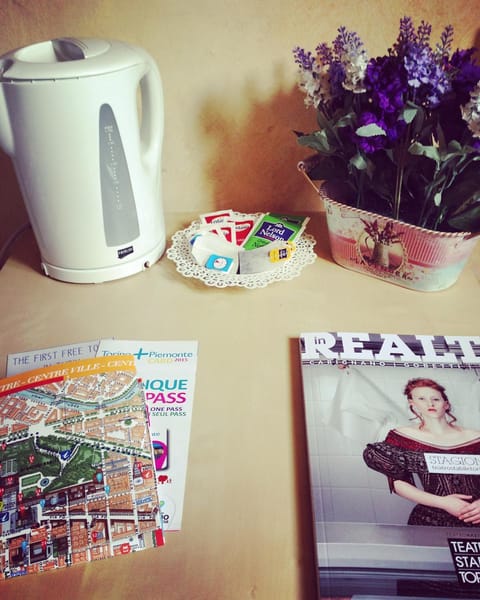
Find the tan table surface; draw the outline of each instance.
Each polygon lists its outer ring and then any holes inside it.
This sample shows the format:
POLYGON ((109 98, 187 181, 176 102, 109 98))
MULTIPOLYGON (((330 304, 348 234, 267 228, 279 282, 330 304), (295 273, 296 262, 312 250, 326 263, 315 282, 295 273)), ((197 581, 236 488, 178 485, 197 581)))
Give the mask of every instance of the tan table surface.
MULTIPOLYGON (((5 358, 8 353, 106 337, 138 339, 198 339, 199 356, 182 531, 167 535, 166 547, 48 573, 0 582, 0 594, 6 598, 167 599, 308 599, 314 597, 316 571, 312 536, 302 400, 297 339, 301 332, 314 330, 455 334, 478 334, 480 330, 479 302, 480 251, 478 247, 456 285, 442 292, 424 293, 411 291, 338 267, 330 258, 323 214, 313 215, 307 230, 316 237, 318 259, 297 278, 256 290, 210 288, 197 281, 182 278, 166 256, 146 272, 121 280, 93 285, 68 284, 49 279, 40 273, 38 252, 30 231, 22 236, 0 275, 0 374, 4 373, 5 358)), ((187 225, 195 215, 168 214, 167 235, 187 225)))

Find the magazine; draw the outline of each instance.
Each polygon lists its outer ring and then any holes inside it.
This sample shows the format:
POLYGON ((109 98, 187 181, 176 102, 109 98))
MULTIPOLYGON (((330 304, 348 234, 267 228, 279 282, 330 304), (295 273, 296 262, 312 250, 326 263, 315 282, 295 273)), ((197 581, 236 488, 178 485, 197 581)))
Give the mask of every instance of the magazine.
POLYGON ((321 596, 415 597, 462 598, 480 598, 480 336, 409 335, 356 332, 314 332, 300 335, 300 348, 305 417, 316 552, 321 596))
POLYGON ((149 425, 155 459, 155 466, 164 530, 171 531, 181 530, 188 458, 190 433, 194 396, 198 346, 197 341, 139 341, 110 339, 99 341, 98 356, 108 356, 128 353, 134 356, 138 374, 142 381, 149 418, 149 425))
POLYGON ((153 459, 142 387, 138 380, 133 355, 78 360, 25 372, 0 380, 0 571, 3 577, 14 577, 121 555, 151 547, 163 545, 163 533, 154 473, 153 459))

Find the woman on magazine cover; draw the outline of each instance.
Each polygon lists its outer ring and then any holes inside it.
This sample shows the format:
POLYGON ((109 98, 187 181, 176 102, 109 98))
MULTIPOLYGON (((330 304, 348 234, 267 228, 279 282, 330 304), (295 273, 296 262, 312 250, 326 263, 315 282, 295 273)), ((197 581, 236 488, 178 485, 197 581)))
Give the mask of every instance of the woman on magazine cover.
POLYGON ((408 524, 415 525, 444 526, 480 526, 480 475, 449 473, 429 473, 424 453, 480 455, 480 432, 459 426, 451 410, 451 405, 443 387, 432 379, 419 378, 408 381, 404 391, 416 423, 412 425, 390 430, 383 442, 368 444, 363 454, 366 465, 388 477, 390 491, 416 503, 408 519, 408 524), (416 487, 414 480, 414 473, 420 479, 423 489, 416 487))

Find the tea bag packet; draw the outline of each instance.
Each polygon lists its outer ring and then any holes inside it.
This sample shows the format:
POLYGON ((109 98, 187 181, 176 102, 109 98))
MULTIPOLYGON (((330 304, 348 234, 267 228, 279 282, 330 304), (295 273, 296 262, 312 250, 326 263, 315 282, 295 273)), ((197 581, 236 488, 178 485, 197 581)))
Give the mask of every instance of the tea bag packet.
POLYGON ((244 250, 250 250, 264 246, 275 241, 292 242, 303 233, 310 217, 290 215, 282 215, 274 213, 267 213, 260 218, 249 236, 243 245, 244 250))
POLYGON ((190 241, 192 254, 198 264, 210 269, 227 273, 236 273, 238 269, 238 249, 236 245, 229 242, 221 235, 212 231, 197 232, 190 241))
POLYGON ((226 241, 232 244, 237 244, 236 237, 236 230, 234 224, 226 222, 222 224, 218 224, 215 229, 224 237, 226 241))
POLYGON ((280 266, 290 259, 296 248, 294 242, 275 241, 261 247, 246 251, 244 250, 240 251, 238 256, 239 260, 239 274, 252 274, 270 271, 280 266))
POLYGON ((206 225, 213 224, 221 224, 232 219, 233 215, 233 211, 230 209, 225 209, 227 210, 216 211, 209 213, 205 213, 200 215, 200 222, 206 225))
POLYGON ((190 240, 191 245, 194 239, 199 235, 202 235, 206 233, 211 233, 219 236, 223 239, 229 243, 236 243, 236 231, 234 225, 231 223, 227 223, 223 224, 219 223, 220 224, 208 224, 200 225, 190 240))
POLYGON ((246 217, 244 218, 237 218, 234 222, 236 242, 238 246, 243 246, 246 241, 253 230, 257 221, 257 218, 251 217, 246 217))
POLYGON ((251 233, 256 223, 258 218, 253 216, 243 216, 237 215, 231 210, 217 211, 200 215, 200 220, 204 227, 214 227, 216 231, 221 231, 227 240, 241 247, 251 233))

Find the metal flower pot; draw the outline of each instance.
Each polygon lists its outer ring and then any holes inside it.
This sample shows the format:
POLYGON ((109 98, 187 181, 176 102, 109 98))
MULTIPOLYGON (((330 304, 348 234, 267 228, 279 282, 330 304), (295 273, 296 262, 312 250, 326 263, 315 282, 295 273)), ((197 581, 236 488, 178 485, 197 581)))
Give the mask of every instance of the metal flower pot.
POLYGON ((345 268, 366 274, 416 291, 439 291, 450 287, 457 281, 480 236, 469 232, 442 232, 429 230, 387 217, 352 207, 332 199, 324 186, 317 187, 308 176, 302 161, 298 167, 318 192, 324 203, 331 251, 334 261, 345 268))

